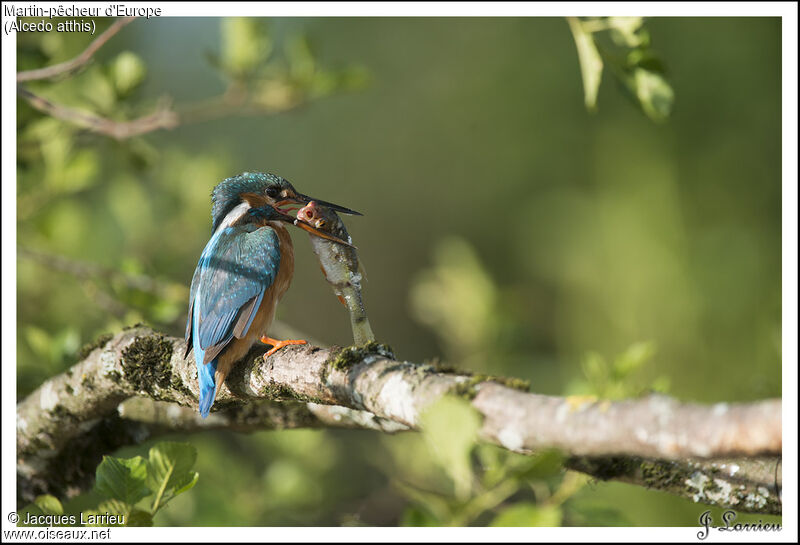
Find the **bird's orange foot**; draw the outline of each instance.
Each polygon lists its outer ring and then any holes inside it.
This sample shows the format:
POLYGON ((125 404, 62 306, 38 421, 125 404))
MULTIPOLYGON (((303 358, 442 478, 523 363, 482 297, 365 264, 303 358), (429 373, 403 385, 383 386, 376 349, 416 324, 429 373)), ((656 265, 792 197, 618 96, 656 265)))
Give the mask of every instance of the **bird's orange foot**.
POLYGON ((273 354, 281 348, 285 346, 292 345, 296 345, 307 344, 307 340, 279 340, 266 336, 262 336, 260 339, 261 342, 265 344, 269 344, 273 346, 264 356, 264 360, 265 359, 273 354))

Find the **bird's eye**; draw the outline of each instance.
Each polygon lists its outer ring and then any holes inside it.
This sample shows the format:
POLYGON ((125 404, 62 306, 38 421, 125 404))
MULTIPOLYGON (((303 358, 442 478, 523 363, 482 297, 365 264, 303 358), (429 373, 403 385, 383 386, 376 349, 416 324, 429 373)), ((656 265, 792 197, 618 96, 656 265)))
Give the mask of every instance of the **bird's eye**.
POLYGON ((274 187, 271 187, 266 190, 266 194, 270 197, 273 198, 277 197, 279 193, 279 189, 274 187))

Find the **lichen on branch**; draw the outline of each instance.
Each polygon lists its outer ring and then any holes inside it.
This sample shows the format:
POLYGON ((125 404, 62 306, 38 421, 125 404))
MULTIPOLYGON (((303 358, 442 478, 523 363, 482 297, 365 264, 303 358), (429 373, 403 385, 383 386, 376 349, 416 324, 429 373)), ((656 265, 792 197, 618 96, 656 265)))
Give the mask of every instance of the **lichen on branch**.
POLYGON ((218 394, 217 411, 204 421, 197 414, 197 375, 192 356, 184 360, 185 341, 139 326, 107 338, 64 374, 51 378, 17 405, 18 495, 22 500, 41 492, 80 490, 91 477, 77 470, 71 479, 62 475, 69 459, 77 468, 80 453, 91 458, 154 434, 222 428, 243 431, 297 427, 349 426, 385 432, 419 429, 423 412, 442 396, 456 395, 467 399, 482 417, 480 438, 521 454, 555 446, 567 455, 567 467, 604 479, 610 478, 672 492, 701 502, 767 513, 780 512, 780 479, 772 471, 743 471, 737 475, 712 464, 723 456, 742 469, 756 457, 767 457, 773 469, 782 447, 780 400, 707 406, 683 403, 659 394, 623 401, 590 401, 528 393, 528 385, 518 379, 446 372, 433 366, 397 360, 389 346, 373 343, 362 347, 324 348, 307 345, 287 347, 265 360, 257 348, 235 367, 218 394), (102 429, 114 428, 119 441, 92 447, 102 429))

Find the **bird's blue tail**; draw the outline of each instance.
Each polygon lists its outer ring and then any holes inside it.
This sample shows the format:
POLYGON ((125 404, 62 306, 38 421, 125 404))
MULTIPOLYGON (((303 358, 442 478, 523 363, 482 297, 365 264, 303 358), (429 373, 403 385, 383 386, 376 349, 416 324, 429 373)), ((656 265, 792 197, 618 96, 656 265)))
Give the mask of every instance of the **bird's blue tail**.
POLYGON ((199 411, 203 419, 207 417, 214 402, 216 395, 215 375, 217 367, 217 358, 205 364, 203 364, 205 352, 200 346, 196 331, 194 334, 194 355, 198 373, 199 389, 199 411))
MULTIPOLYGON (((215 374, 217 366, 216 358, 207 364, 197 363, 199 383, 199 409, 200 413, 203 418, 207 417, 214 402, 216 395, 215 374)), ((202 362, 202 358, 200 358, 197 362, 202 362)))
POLYGON ((194 356, 198 373, 199 389, 199 411, 203 419, 207 417, 214 402, 216 395, 215 375, 218 362, 216 358, 204 365, 205 350, 201 349, 198 329, 198 305, 195 304, 192 328, 193 346, 194 356))

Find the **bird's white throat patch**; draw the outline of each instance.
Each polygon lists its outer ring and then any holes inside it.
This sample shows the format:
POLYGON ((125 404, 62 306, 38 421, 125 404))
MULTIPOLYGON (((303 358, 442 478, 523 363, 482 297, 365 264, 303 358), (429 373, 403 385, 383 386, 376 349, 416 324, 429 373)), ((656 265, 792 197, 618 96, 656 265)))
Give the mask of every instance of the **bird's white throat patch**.
POLYGON ((227 228, 231 226, 241 218, 251 207, 249 203, 245 201, 241 203, 235 207, 228 213, 220 224, 217 229, 218 232, 227 228))

